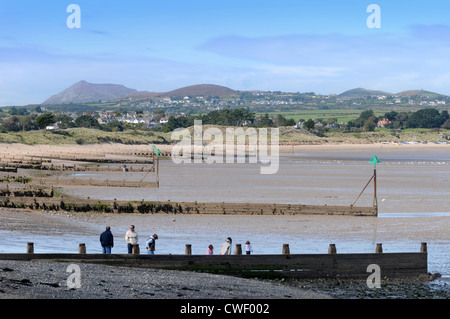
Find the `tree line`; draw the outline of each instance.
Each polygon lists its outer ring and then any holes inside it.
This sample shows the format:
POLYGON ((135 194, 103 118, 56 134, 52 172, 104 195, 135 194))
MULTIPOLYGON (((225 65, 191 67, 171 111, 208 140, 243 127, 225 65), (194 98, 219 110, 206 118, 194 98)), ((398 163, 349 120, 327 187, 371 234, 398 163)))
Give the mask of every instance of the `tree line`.
POLYGON ((58 123, 58 128, 63 129, 79 127, 98 129, 106 131, 123 131, 128 125, 117 121, 112 121, 105 124, 100 124, 92 115, 80 115, 74 120, 70 116, 63 114, 54 114, 50 112, 38 115, 36 113, 28 115, 13 115, 7 118, 0 124, 0 133, 12 132, 27 131, 43 129, 56 123, 58 123))
POLYGON ((168 132, 178 128, 184 128, 193 126, 195 120, 201 120, 203 125, 241 126, 261 127, 292 126, 296 124, 295 120, 291 119, 287 119, 283 116, 279 114, 272 118, 267 114, 258 117, 254 112, 250 112, 245 108, 237 108, 235 109, 229 109, 215 110, 203 115, 191 115, 178 117, 174 116, 169 116, 168 121, 161 126, 161 130, 168 132))
MULTIPOLYGON (((296 120, 288 119, 279 114, 271 116, 267 113, 259 116, 245 108, 228 109, 215 110, 205 114, 181 116, 169 116, 168 122, 153 129, 168 132, 181 128, 193 126, 195 120, 201 120, 203 125, 266 127, 295 126, 296 120)), ((390 129, 421 128, 439 128, 450 129, 450 118, 447 110, 440 111, 430 108, 405 112, 391 111, 377 117, 372 110, 363 110, 358 118, 347 122, 342 129, 347 132, 354 131, 373 131, 381 119, 386 119, 387 123, 383 127, 390 129)), ((43 129, 50 125, 57 123, 59 128, 63 129, 77 127, 93 128, 108 131, 122 131, 128 127, 135 128, 135 126, 117 121, 111 121, 105 124, 100 124, 95 117, 88 114, 79 115, 75 120, 66 114, 56 114, 48 112, 42 114, 36 113, 26 115, 20 110, 13 110, 14 115, 9 116, 0 125, 0 132, 13 132, 43 129)), ((309 131, 313 131, 317 123, 330 124, 319 120, 310 119, 303 122, 303 128, 309 131)))
POLYGON ((364 110, 357 119, 348 122, 346 126, 346 130, 351 130, 354 128, 358 128, 367 131, 373 131, 377 126, 379 121, 383 119, 387 120, 383 127, 390 129, 424 128, 437 128, 450 129, 450 119, 448 111, 444 110, 440 112, 438 110, 430 108, 422 109, 412 112, 406 112, 390 111, 379 117, 375 116, 373 110, 364 110))

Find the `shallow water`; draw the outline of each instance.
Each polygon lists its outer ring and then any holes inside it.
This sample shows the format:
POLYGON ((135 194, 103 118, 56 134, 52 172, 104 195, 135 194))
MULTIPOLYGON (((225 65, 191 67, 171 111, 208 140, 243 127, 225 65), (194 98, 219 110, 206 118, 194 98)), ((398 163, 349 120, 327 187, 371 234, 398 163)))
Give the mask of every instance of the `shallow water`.
MULTIPOLYGON (((141 246, 147 236, 155 231, 162 235, 157 243, 157 254, 184 254, 185 244, 192 244, 192 254, 204 254, 208 245, 213 244, 217 253, 223 240, 230 235, 233 239, 233 244, 251 240, 255 254, 280 254, 283 244, 289 243, 291 253, 327 253, 329 244, 334 242, 339 253, 351 253, 374 252, 377 243, 382 241, 384 252, 419 252, 422 240, 428 243, 429 272, 450 276, 450 232, 434 238, 413 238, 407 235, 407 227, 416 223, 415 227, 422 227, 414 221, 424 217, 435 218, 450 218, 450 152, 386 152, 381 150, 378 154, 366 152, 342 152, 294 153, 282 155, 278 173, 274 175, 259 175, 260 164, 186 164, 178 165, 169 160, 160 162, 160 189, 110 188, 86 188, 68 187, 67 191, 77 196, 103 199, 134 200, 154 200, 222 202, 251 202, 332 205, 351 205, 373 174, 373 165, 367 162, 375 154, 382 161, 377 166, 378 201, 380 213, 378 219, 389 222, 393 228, 406 234, 400 238, 394 234, 387 234, 374 223, 363 233, 357 230, 342 235, 339 231, 327 228, 325 232, 307 232, 308 220, 299 218, 295 221, 299 231, 292 231, 292 219, 286 219, 286 223, 277 224, 278 229, 271 228, 270 222, 266 225, 254 225, 254 219, 242 218, 243 224, 237 227, 232 223, 228 224, 217 216, 217 223, 203 223, 198 219, 188 227, 177 227, 177 222, 142 226, 141 246)), ((88 253, 101 253, 98 237, 105 225, 92 224, 94 234, 82 237, 72 234, 65 236, 42 236, 0 231, 0 252, 25 252, 27 241, 35 242, 35 253, 54 252, 78 253, 78 243, 85 243, 88 253)), ((77 178, 98 178, 141 180, 146 173, 126 173, 118 172, 100 176, 94 173, 84 174, 76 173, 77 178)), ((113 229, 117 243, 112 253, 126 253, 126 246, 122 234, 127 230, 113 229)), ((372 206, 373 186, 369 186, 358 201, 356 205, 372 206)), ((154 181, 154 174, 148 174, 144 181, 154 181)), ((433 232, 433 222, 425 224, 429 231, 433 232)))

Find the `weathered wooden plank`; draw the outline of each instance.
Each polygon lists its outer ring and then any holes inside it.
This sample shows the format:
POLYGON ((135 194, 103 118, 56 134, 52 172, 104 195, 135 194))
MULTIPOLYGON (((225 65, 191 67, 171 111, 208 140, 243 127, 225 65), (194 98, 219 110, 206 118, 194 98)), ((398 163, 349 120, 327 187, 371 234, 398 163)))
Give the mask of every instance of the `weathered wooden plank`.
POLYGON ((250 276, 313 278, 324 277, 359 278, 368 276, 367 267, 372 264, 380 265, 382 276, 391 277, 414 276, 427 273, 427 253, 391 253, 387 254, 322 254, 268 255, 215 255, 211 256, 205 255, 167 255, 97 254, 0 254, 0 260, 37 260, 97 263, 125 266, 196 271, 235 274, 250 276))

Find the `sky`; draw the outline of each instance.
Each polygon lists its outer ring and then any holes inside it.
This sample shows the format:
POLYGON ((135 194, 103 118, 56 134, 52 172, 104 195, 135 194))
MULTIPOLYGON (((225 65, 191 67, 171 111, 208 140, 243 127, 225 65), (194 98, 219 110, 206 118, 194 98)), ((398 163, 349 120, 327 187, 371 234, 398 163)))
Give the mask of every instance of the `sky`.
POLYGON ((292 0, 229 0, 225 1, 209 0, 167 0, 161 1, 147 0, 109 1, 102 0, 14 1, 0 0, 0 106, 37 104, 79 81, 121 84, 140 91, 165 92, 185 86, 197 84, 218 84, 237 90, 260 90, 294 92, 315 92, 319 94, 337 94, 358 87, 395 93, 406 90, 421 89, 450 95, 450 0, 409 1, 399 0, 341 0, 318 0, 314 1, 292 0), (73 3, 80 8, 79 20, 72 15, 77 12, 67 9, 73 3), (378 5, 379 15, 367 10, 371 4, 378 5), (379 27, 371 28, 371 22, 379 22, 379 27), (70 28, 72 22, 79 22, 79 27, 70 28))

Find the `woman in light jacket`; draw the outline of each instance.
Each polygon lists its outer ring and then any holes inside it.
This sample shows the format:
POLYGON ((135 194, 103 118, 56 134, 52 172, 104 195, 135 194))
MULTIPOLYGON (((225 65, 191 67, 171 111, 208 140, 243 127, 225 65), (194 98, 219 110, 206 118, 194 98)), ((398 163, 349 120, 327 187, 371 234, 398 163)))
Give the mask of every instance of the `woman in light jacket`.
POLYGON ((127 243, 128 249, 128 253, 131 254, 132 252, 133 245, 137 245, 138 243, 138 235, 136 231, 135 230, 135 226, 131 224, 130 228, 131 229, 127 231, 125 236, 125 240, 127 243))

